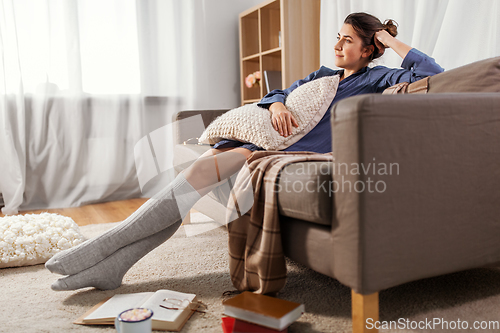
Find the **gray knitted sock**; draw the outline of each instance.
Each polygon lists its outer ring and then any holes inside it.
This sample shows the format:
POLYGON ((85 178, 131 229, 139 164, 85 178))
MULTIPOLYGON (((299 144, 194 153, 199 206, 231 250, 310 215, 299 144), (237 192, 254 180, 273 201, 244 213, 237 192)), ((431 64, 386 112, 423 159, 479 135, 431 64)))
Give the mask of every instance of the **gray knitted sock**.
POLYGON ((172 236, 181 224, 181 219, 170 226, 157 233, 120 249, 95 265, 76 274, 65 277, 58 280, 52 284, 51 288, 56 291, 67 290, 74 290, 87 287, 94 287, 98 289, 105 290, 115 289, 119 287, 126 272, 138 261, 144 256, 155 248, 163 243, 172 236))
POLYGON ((161 231, 186 216, 192 206, 200 199, 200 195, 180 173, 166 188, 145 203, 135 212, 124 221, 114 228, 99 236, 67 250, 58 253, 45 263, 45 267, 52 272, 67 275, 73 275, 93 266, 123 247, 161 231))

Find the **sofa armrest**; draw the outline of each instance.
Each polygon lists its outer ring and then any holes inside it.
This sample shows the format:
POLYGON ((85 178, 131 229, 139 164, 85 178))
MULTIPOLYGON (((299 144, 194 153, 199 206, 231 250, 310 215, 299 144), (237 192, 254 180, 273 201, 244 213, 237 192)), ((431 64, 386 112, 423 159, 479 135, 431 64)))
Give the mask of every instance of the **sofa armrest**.
MULTIPOLYGON (((221 109, 217 110, 196 110, 182 111, 178 112, 173 115, 174 131, 174 136, 175 144, 179 144, 189 139, 195 138, 200 136, 205 128, 215 119, 229 110, 230 109, 221 109), (196 126, 191 126, 193 125, 190 120, 186 119, 192 117, 200 115, 203 123, 203 127, 201 124, 196 124, 196 126)), ((190 143, 196 143, 191 141, 190 141, 190 143)))
POLYGON ((500 207, 500 93, 463 93, 458 94, 400 95, 367 95, 352 97, 341 101, 332 108, 332 146, 334 165, 333 181, 340 186, 334 194, 335 215, 332 226, 333 248, 333 270, 336 278, 359 293, 368 294, 411 281, 481 266, 500 261, 499 223, 500 207))

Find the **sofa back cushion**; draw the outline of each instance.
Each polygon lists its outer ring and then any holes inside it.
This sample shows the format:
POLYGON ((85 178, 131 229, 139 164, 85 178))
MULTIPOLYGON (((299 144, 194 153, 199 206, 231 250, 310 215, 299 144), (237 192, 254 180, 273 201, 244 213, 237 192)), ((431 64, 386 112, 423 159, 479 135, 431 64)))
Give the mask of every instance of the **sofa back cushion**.
POLYGON ((441 73, 430 77, 428 83, 428 93, 468 92, 500 92, 500 57, 494 57, 469 64, 450 70, 441 73))

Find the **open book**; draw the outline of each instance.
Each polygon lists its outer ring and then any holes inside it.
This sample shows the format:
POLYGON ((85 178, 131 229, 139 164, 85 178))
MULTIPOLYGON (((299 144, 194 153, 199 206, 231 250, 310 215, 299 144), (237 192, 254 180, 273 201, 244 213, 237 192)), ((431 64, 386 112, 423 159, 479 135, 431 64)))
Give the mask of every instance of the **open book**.
POLYGON ((166 298, 182 301, 187 300, 191 303, 196 300, 196 295, 167 290, 159 290, 155 292, 147 292, 128 294, 119 294, 102 301, 74 322, 75 324, 86 325, 114 325, 115 318, 122 312, 129 309, 139 307, 151 309, 154 313, 152 319, 152 329, 157 330, 180 331, 193 312, 192 307, 188 306, 186 308, 177 310, 164 308, 160 306, 166 298))

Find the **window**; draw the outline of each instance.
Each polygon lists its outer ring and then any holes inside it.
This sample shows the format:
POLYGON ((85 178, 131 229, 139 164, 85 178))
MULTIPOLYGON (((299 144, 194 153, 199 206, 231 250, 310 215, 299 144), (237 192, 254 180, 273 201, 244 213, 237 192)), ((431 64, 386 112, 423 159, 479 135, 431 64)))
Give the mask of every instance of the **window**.
MULTIPOLYGON (((11 8, 4 6, 4 17, 9 18, 2 24, 4 39, 4 50, 10 50, 4 53, 4 71, 10 82, 21 74, 24 93, 43 92, 49 87, 57 90, 73 92, 83 92, 93 94, 131 94, 140 93, 140 77, 136 10, 135 1, 129 0, 82 0, 78 1, 56 0, 47 1, 31 0, 17 0, 11 3, 11 8)), ((11 89, 16 89, 16 83, 9 83, 11 89)))

